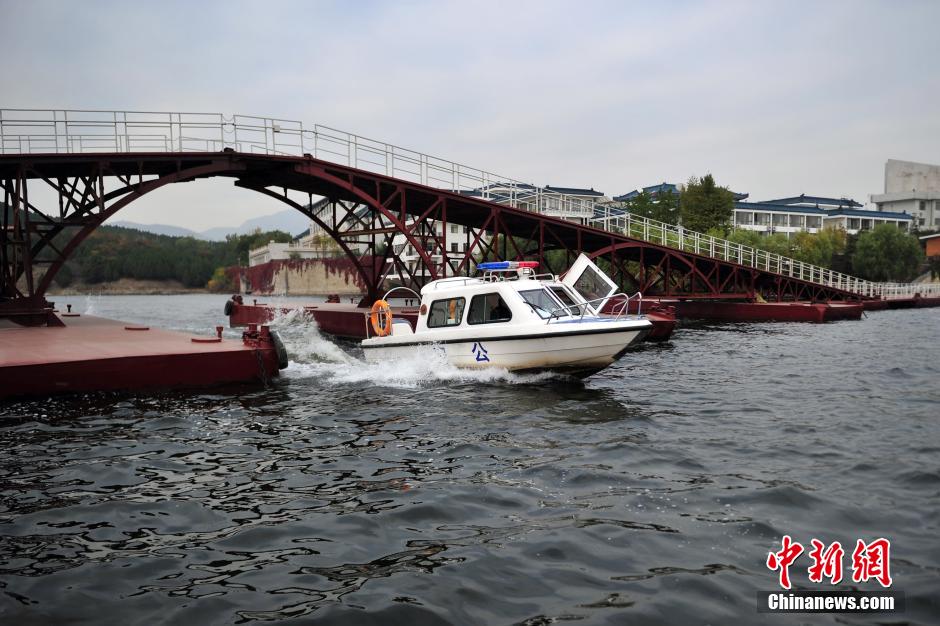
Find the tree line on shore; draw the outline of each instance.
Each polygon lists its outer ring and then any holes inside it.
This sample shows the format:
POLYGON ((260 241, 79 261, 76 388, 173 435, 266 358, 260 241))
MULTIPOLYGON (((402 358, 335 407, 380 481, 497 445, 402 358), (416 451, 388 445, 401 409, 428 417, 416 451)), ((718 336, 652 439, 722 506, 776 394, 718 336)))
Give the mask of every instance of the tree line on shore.
MULTIPOLYGON (((61 287, 68 287, 74 283, 97 284, 128 278, 143 280, 173 280, 192 288, 205 288, 218 270, 235 265, 248 265, 248 251, 271 242, 290 242, 293 236, 283 231, 256 232, 240 235, 230 235, 223 241, 207 241, 194 238, 160 235, 123 227, 100 226, 83 242, 56 275, 55 282, 61 287)), ((228 283, 214 285, 217 289, 225 290, 231 287, 228 283)))

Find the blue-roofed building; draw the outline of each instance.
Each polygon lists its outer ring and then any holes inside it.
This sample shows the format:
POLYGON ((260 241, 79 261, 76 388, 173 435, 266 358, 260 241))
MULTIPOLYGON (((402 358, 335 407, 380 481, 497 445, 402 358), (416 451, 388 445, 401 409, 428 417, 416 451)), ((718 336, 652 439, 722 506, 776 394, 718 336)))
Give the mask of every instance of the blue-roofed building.
POLYGON ((890 224, 904 230, 910 230, 914 222, 914 217, 905 213, 871 210, 841 209, 831 211, 824 221, 824 227, 830 227, 841 228, 850 234, 856 234, 861 231, 868 230, 882 224, 890 224))
POLYGON ((642 188, 630 191, 625 194, 613 198, 613 202, 626 202, 631 200, 644 192, 655 198, 661 193, 669 193, 676 194, 680 192, 676 184, 669 183, 663 182, 663 183, 642 188))
POLYGON ((758 231, 763 234, 784 233, 788 235, 799 231, 817 232, 822 228, 840 228, 853 235, 881 224, 890 224, 908 231, 914 218, 908 214, 868 210, 855 200, 847 198, 834 198, 802 195, 759 202, 735 202, 735 228, 758 231))
POLYGON ((760 203, 790 206, 799 206, 820 208, 828 210, 833 209, 862 209, 863 205, 852 199, 844 198, 835 198, 816 196, 809 196, 802 194, 799 196, 768 200, 760 203))
POLYGON ((739 229, 756 231, 766 235, 777 232, 788 233, 803 231, 815 232, 824 227, 824 220, 827 213, 824 209, 807 206, 794 206, 764 202, 736 202, 734 212, 734 226, 739 229))

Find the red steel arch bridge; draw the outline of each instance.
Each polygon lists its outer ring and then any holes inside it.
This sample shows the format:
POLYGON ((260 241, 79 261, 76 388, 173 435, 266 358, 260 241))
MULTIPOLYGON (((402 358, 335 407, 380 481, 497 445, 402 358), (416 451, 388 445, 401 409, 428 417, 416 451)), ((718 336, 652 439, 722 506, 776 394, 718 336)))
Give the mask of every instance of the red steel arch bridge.
POLYGON ((128 204, 167 185, 214 177, 231 178, 236 186, 262 194, 304 213, 335 241, 354 266, 369 300, 379 295, 384 278, 392 273, 412 288, 445 275, 471 274, 478 259, 532 259, 558 274, 582 251, 600 259, 624 290, 677 298, 839 301, 910 295, 924 286, 878 284, 647 219, 635 217, 611 207, 324 126, 271 118, 214 114, 0 109, 0 197, 3 203, 0 257, 0 317, 15 317, 27 323, 49 308, 44 296, 62 265, 89 234, 128 204), (403 263, 393 242, 404 242, 417 254, 418 264, 403 263), (451 224, 463 226, 456 252, 451 224), (326 198, 330 209, 312 210, 319 199, 326 198))

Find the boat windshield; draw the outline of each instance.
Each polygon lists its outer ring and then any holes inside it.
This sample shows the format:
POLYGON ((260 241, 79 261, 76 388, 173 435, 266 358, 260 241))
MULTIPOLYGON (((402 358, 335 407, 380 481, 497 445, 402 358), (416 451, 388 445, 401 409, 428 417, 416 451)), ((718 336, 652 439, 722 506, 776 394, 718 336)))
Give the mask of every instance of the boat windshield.
POLYGON ((541 288, 531 290, 519 291, 520 296, 531 306, 542 319, 546 319, 554 315, 556 317, 565 317, 569 314, 554 297, 546 289, 541 288))
POLYGON ((563 305, 567 307, 566 311, 578 316, 583 315, 586 307, 580 305, 574 300, 565 287, 559 285, 555 286, 550 286, 549 288, 554 295, 561 301, 563 305))

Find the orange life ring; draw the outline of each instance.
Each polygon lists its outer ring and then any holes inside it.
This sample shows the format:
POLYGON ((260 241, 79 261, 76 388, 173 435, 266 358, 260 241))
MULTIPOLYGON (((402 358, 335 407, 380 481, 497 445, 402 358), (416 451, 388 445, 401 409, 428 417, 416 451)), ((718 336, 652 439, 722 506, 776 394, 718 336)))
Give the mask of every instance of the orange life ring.
POLYGON ((370 318, 372 327, 377 336, 382 337, 390 335, 392 330, 392 312, 388 303, 384 300, 380 299, 375 302, 371 308, 370 318))

